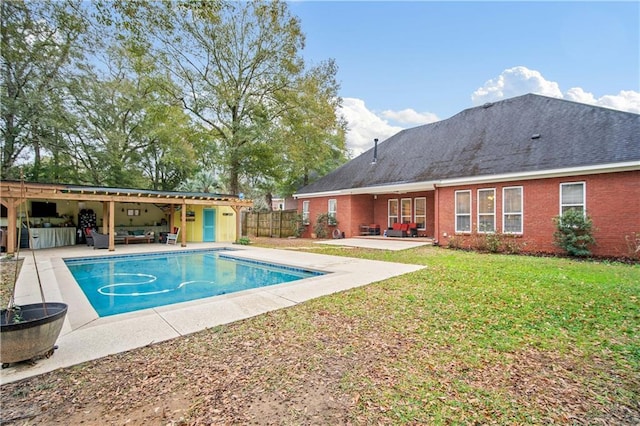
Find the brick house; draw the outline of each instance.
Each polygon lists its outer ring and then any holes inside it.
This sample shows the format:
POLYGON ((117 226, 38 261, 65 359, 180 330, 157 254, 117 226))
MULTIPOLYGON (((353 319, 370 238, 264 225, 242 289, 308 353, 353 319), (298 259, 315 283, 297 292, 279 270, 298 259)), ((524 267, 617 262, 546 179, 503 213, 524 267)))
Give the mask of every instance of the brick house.
POLYGON ((474 238, 492 233, 509 234, 524 252, 557 252, 553 244, 554 218, 569 208, 584 210, 594 222, 597 244, 592 250, 595 256, 625 256, 629 254, 626 238, 640 232, 640 115, 533 94, 529 94, 465 110, 446 120, 403 130, 315 182, 297 191, 298 209, 308 223, 304 236, 310 236, 317 214, 328 213, 336 218, 338 229, 348 237, 371 233, 371 224, 379 225, 382 233, 397 223, 416 223, 418 235, 432 237, 441 244, 471 245, 474 238))

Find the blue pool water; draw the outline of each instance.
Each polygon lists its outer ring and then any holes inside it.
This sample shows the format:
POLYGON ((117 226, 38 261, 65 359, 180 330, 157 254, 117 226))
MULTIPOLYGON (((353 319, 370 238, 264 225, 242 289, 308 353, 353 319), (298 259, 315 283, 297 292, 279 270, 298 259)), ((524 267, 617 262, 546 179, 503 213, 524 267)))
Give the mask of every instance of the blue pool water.
POLYGON ((302 279, 323 274, 320 272, 253 261, 238 260, 228 256, 228 250, 207 250, 149 254, 71 259, 65 259, 65 263, 93 307, 101 317, 182 302, 302 279))

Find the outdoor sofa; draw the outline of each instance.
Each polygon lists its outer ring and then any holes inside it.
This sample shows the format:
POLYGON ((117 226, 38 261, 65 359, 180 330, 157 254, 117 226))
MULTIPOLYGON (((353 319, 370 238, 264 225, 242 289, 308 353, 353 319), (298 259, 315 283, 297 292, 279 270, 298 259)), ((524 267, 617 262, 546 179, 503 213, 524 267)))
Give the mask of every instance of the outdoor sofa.
POLYGON ((417 237, 417 223, 394 223, 390 229, 388 229, 386 233, 387 237, 417 237))
MULTIPOLYGON (((155 233, 152 231, 116 231, 114 238, 114 244, 147 243, 155 242, 155 233)), ((104 248, 108 248, 109 242, 109 234, 103 234, 96 231, 97 230, 90 229, 87 238, 87 245, 92 246, 96 249, 104 248)))
POLYGON ((124 244, 144 242, 149 243, 155 242, 155 235, 153 231, 135 230, 131 231, 123 230, 116 230, 114 239, 116 244, 122 243, 124 244))

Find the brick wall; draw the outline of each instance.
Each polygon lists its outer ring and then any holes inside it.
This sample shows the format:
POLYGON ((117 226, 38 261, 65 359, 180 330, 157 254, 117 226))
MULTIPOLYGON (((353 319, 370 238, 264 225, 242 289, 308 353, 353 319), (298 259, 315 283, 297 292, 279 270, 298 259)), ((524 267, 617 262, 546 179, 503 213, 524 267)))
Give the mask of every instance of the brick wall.
MULTIPOLYGON (((314 225, 316 224, 318 215, 323 214, 328 212, 328 203, 329 199, 335 199, 337 204, 337 226, 330 226, 328 229, 328 237, 330 238, 335 228, 344 233, 346 238, 359 235, 359 226, 362 219, 370 220, 372 209, 372 204, 373 196, 369 195, 358 195, 356 196, 348 195, 346 196, 336 196, 313 198, 308 199, 309 203, 309 216, 310 222, 302 236, 309 239, 314 231, 314 225)), ((298 205, 298 210, 301 215, 302 213, 304 199, 300 199, 298 205)))
MULTIPOLYGON (((337 199, 337 228, 348 237, 359 236, 361 224, 379 223, 382 232, 387 227, 388 215, 388 199, 412 198, 426 197, 426 230, 420 234, 433 237, 445 246, 453 235, 468 246, 472 243, 473 235, 455 234, 455 209, 454 194, 456 190, 471 190, 472 200, 472 228, 477 230, 477 189, 495 189, 496 232, 502 232, 502 191, 504 187, 523 186, 523 233, 515 239, 524 252, 538 252, 559 253, 559 249, 553 245, 554 224, 552 219, 559 214, 560 183, 586 182, 586 204, 587 212, 597 229, 594 234, 598 244, 592 248, 593 254, 599 256, 624 256, 629 253, 625 237, 633 232, 640 233, 640 171, 533 180, 516 181, 506 183, 437 188, 437 207, 435 191, 428 191, 404 194, 355 195, 314 198, 310 199, 310 224, 303 236, 310 237, 318 214, 327 212, 329 198, 337 199), (439 221, 436 225, 436 208, 439 221)), ((302 198, 298 204, 298 211, 302 213, 302 198)))
MULTIPOLYGON (((587 212, 597 229, 594 234, 598 244, 592 248, 593 255, 604 256, 624 256, 628 252, 625 236, 635 232, 640 232, 640 171, 579 176, 567 178, 555 178, 494 184, 473 185, 454 187, 438 188, 439 208, 439 226, 437 238, 441 244, 446 245, 455 234, 455 207, 454 194, 456 190, 472 190, 472 229, 477 229, 477 189, 496 188, 496 230, 502 233, 502 187, 523 186, 523 234, 518 239, 524 251, 558 253, 558 248, 553 245, 553 235, 555 228, 552 218, 560 214, 560 183, 586 182, 586 204, 587 212)), ((473 236, 457 235, 457 239, 467 246, 472 243, 473 236)))
POLYGON ((375 222, 374 217, 375 208, 374 207, 375 200, 373 195, 367 194, 355 195, 350 197, 350 205, 345 207, 348 211, 348 226, 344 225, 341 229, 347 237, 351 237, 360 235, 360 225, 369 225, 375 222))
MULTIPOLYGON (((412 202, 412 221, 413 217, 413 203, 415 198, 426 197, 426 230, 419 231, 419 235, 432 237, 435 232, 435 215, 434 191, 425 191, 405 194, 361 195, 323 197, 308 199, 310 203, 310 224, 302 237, 310 237, 318 214, 326 213, 328 209, 328 199, 337 199, 337 217, 338 223, 337 227, 340 231, 345 233, 345 237, 352 237, 360 235, 360 225, 380 224, 381 233, 387 228, 388 216, 388 199, 397 199, 399 204, 402 198, 410 198, 412 202)), ((302 214, 303 199, 299 199, 298 210, 302 214)))

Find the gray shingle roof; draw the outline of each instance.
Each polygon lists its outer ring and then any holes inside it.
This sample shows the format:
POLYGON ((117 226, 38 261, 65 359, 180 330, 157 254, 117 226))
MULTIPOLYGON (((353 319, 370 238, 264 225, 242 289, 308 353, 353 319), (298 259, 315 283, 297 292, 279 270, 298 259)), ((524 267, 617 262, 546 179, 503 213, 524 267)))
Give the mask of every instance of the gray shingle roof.
POLYGON ((378 145, 377 164, 372 164, 373 148, 299 191, 299 195, 322 192, 376 186, 515 173, 522 173, 597 165, 640 161, 640 115, 533 94, 529 94, 465 110, 446 120, 401 131, 378 145))

